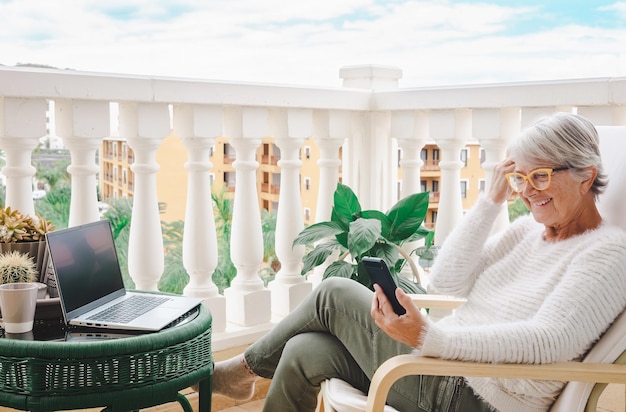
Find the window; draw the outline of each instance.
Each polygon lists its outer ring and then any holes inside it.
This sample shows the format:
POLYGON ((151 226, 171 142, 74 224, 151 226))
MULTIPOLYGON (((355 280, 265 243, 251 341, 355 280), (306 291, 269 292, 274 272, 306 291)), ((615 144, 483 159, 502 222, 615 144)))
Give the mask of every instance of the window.
POLYGON ((486 158, 486 153, 484 149, 482 147, 480 150, 480 161, 481 167, 484 162, 485 162, 486 158))
POLYGON ((402 149, 398 149, 397 152, 397 163, 398 167, 400 167, 400 163, 402 159, 402 149))
POLYGON ((305 222, 306 222, 310 221, 311 217, 311 210, 308 208, 304 208, 304 218, 305 222))
POLYGON ((422 161, 426 161, 428 158, 428 150, 425 148, 424 148, 421 150, 420 157, 422 161))
POLYGON ((305 190, 309 191, 311 188, 311 179, 309 178, 304 178, 304 182, 305 190))
POLYGON ((434 209, 431 213, 431 220, 433 224, 435 224, 437 220, 437 211, 434 211, 434 209))
POLYGON ((439 159, 439 149, 433 149, 433 160, 438 161, 439 159))
POLYGON ((421 192, 426 192, 427 190, 427 181, 423 180, 421 180, 420 185, 421 186, 420 188, 421 192))
POLYGON ((461 195, 462 199, 466 199, 467 197, 467 190, 468 182, 466 181, 461 181, 460 183, 461 191, 461 195))
POLYGON ((480 179, 478 182, 478 186, 480 194, 485 192, 485 185, 486 183, 484 179, 480 179))
POLYGON ((439 191, 439 181, 437 180, 433 180, 432 185, 432 192, 434 193, 438 193, 439 191))
POLYGON ((304 147, 305 159, 310 159, 311 157, 311 147, 307 146, 304 147))
POLYGON ((460 153, 460 159, 462 163, 463 161, 463 167, 467 167, 468 157, 469 157, 469 153, 468 149, 462 149, 460 153))

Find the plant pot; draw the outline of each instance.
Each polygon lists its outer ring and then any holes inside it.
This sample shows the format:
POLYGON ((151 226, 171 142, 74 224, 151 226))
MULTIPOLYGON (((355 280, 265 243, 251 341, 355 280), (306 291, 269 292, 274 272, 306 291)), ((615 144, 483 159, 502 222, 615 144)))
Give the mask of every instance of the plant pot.
POLYGON ((36 284, 38 288, 37 297, 38 300, 45 299, 47 294, 47 290, 48 288, 46 284, 41 282, 32 282, 36 284))
POLYGON ((45 240, 40 241, 25 242, 11 243, 0 243, 0 253, 4 253, 13 251, 17 251, 23 254, 26 254, 32 258, 35 263, 38 276, 38 281, 43 282, 48 266, 48 261, 47 244, 45 240))
MULTIPOLYGON (((34 320, 61 320, 63 316, 62 315, 62 310, 60 304, 60 298, 50 298, 49 297, 42 299, 37 299, 34 320)), ((0 318, 2 317, 2 313, 0 309, 0 318)))

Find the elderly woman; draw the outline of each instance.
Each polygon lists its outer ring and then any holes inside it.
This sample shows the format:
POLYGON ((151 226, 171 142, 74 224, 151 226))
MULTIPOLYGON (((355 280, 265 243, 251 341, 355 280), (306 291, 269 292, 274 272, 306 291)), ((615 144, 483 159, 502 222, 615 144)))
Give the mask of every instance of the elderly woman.
MULTIPOLYGON (((431 272, 431 284, 438 292, 467 298, 467 302, 452 315, 437 322, 430 322, 399 288, 395 294, 407 311, 402 317, 395 314, 385 296, 376 285, 374 293, 356 282, 343 279, 327 279, 272 331, 248 348, 243 355, 215 364, 213 392, 237 398, 251 397, 256 376, 272 378, 264 409, 271 412, 314 410, 320 382, 336 376, 366 392, 372 375, 380 364, 392 356, 414 351, 424 356, 482 362, 528 363, 532 364, 565 361, 580 358, 607 328, 626 305, 626 233, 603 222, 594 202, 607 183, 602 167, 596 130, 588 120, 574 114, 558 114, 541 120, 523 132, 510 146, 508 158, 496 166, 489 192, 480 199, 446 241, 431 272), (517 192, 532 214, 514 221, 507 230, 490 237, 492 223, 511 193, 517 192)), ((389 395, 388 403, 401 411, 547 411, 563 386, 561 382, 506 379, 411 376, 396 382, 389 395)))

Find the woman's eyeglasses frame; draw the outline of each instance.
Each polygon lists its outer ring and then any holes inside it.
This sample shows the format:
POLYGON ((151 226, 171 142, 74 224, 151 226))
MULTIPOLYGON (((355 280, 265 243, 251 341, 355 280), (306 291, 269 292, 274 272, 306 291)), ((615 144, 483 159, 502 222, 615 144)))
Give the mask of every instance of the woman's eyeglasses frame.
POLYGON ((518 172, 507 173, 505 177, 509 185, 514 192, 520 193, 524 190, 526 183, 530 183, 531 187, 539 191, 543 191, 548 189, 551 184, 551 175, 556 172, 567 170, 570 168, 568 167, 559 167, 557 168, 538 168, 531 171, 526 175, 518 172), (547 174, 548 180, 546 186, 541 188, 536 186, 530 176, 538 172, 542 172, 547 174), (523 179, 523 183, 519 184, 513 183, 512 178, 519 178, 523 179))

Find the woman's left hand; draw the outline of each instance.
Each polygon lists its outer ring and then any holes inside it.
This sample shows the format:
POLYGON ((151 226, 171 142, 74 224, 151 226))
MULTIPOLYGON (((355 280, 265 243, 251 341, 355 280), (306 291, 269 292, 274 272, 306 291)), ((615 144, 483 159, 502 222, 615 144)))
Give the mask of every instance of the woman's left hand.
POLYGON ((395 292, 400 303, 406 310, 405 315, 397 315, 393 310, 392 306, 379 285, 374 284, 375 293, 372 301, 371 314, 377 326, 394 339, 415 348, 421 347, 422 343, 423 333, 427 324, 425 317, 407 294, 398 287, 395 292))

